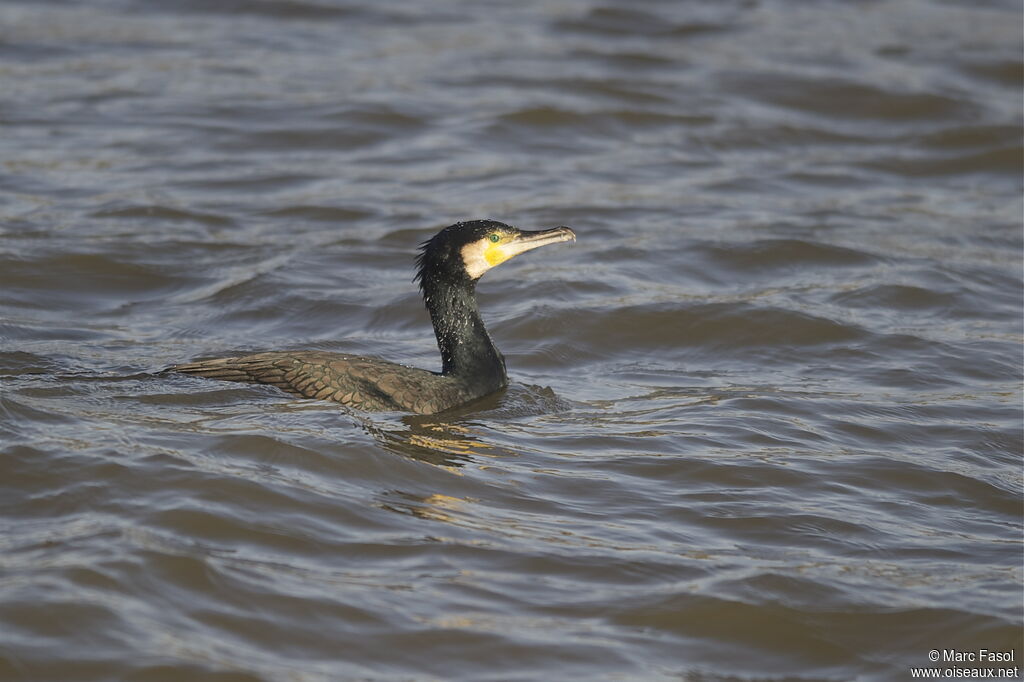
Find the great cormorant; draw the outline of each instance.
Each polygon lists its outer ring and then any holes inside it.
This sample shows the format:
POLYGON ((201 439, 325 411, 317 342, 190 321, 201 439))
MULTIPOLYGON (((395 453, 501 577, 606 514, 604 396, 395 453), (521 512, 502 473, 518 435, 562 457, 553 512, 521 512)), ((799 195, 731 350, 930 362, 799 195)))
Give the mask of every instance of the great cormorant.
POLYGON ((544 245, 575 240, 575 232, 564 226, 538 231, 523 231, 494 220, 476 220, 451 224, 421 245, 416 276, 429 312, 442 359, 440 374, 375 358, 320 351, 288 351, 268 352, 175 365, 168 370, 222 380, 270 384, 297 396, 332 401, 367 411, 405 411, 424 414, 436 413, 479 398, 505 387, 508 383, 504 359, 485 329, 475 298, 475 283, 487 270, 519 254, 544 245))

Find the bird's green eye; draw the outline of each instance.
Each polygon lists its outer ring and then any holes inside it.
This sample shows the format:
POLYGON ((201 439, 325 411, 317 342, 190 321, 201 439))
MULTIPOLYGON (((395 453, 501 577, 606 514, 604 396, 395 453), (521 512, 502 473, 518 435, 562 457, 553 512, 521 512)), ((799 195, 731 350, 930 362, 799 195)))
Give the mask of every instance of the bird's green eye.
POLYGON ((497 233, 493 233, 489 235, 489 239, 492 243, 496 243, 500 241, 500 235, 497 233))

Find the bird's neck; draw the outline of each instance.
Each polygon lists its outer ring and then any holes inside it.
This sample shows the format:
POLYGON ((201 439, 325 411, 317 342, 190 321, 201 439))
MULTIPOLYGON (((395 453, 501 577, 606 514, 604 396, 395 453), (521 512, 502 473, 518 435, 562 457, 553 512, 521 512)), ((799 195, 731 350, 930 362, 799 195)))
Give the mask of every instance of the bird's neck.
POLYGON ((504 359, 493 343, 483 323, 475 296, 475 286, 471 281, 445 285, 438 283, 424 288, 425 302, 430 314, 442 360, 442 374, 481 383, 484 388, 493 391, 506 385, 507 381, 504 359))

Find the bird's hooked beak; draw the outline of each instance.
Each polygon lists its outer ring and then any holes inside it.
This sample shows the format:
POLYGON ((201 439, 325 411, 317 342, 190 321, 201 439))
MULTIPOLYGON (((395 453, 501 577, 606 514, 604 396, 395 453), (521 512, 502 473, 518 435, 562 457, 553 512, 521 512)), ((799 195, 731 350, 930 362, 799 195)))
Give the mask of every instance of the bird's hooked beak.
POLYGON ((507 254, 504 260, 541 246, 557 243, 576 240, 576 234, 572 229, 566 226, 560 226, 549 230, 529 231, 521 231, 507 243, 500 245, 499 250, 503 255, 507 254))
POLYGON ((492 236, 464 247, 462 253, 467 273, 474 281, 491 268, 527 251, 546 245, 576 240, 576 234, 570 227, 560 226, 549 230, 529 231, 516 231, 509 233, 496 233, 492 236))

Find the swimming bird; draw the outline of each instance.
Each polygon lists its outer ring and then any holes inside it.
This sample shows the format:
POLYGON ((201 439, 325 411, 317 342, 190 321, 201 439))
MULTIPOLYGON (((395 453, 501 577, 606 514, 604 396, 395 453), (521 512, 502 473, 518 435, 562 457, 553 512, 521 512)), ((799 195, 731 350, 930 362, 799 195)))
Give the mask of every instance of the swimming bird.
POLYGON ((484 326, 475 297, 475 284, 485 272, 521 253, 550 244, 576 240, 574 230, 564 226, 528 232, 494 220, 472 220, 448 226, 421 245, 415 278, 430 316, 443 365, 439 373, 386 361, 378 358, 319 351, 274 351, 174 365, 167 370, 227 381, 270 384, 296 396, 332 401, 366 411, 404 411, 423 414, 437 413, 484 396, 508 386, 505 362, 484 326))

